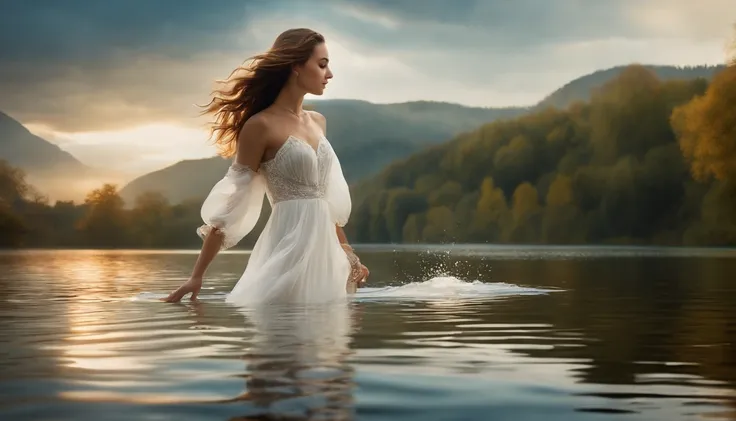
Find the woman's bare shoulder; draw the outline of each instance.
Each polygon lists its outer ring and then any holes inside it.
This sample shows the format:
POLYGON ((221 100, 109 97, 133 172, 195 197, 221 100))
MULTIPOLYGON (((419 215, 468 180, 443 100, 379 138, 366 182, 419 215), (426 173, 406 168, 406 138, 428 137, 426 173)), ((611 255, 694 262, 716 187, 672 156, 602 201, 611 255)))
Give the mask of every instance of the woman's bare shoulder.
POLYGON ((237 161, 254 169, 259 167, 267 151, 273 143, 276 137, 274 128, 275 124, 272 117, 266 113, 256 113, 247 120, 243 125, 239 133, 238 140, 238 146, 237 161))
POLYGON ((326 134, 326 117, 320 113, 314 110, 306 110, 311 119, 321 128, 324 134, 326 134))
POLYGON ((265 141, 269 131, 270 125, 268 120, 268 116, 258 113, 249 118, 243 125, 239 133, 239 142, 245 144, 260 143, 265 141))
POLYGON ((278 138, 279 129, 283 126, 283 121, 280 120, 278 115, 268 112, 268 110, 263 110, 250 117, 243 126, 240 133, 243 138, 248 138, 252 141, 262 142, 265 145, 272 144, 274 140, 278 138))

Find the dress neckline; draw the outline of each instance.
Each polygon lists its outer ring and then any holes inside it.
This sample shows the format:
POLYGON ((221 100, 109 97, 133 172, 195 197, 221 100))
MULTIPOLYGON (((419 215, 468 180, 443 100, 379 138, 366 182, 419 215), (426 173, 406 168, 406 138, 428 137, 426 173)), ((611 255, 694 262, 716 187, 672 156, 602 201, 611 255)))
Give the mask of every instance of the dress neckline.
MULTIPOLYGON (((314 151, 315 154, 318 153, 320 147, 322 143, 322 138, 325 136, 321 135, 320 134, 316 147, 313 146, 308 142, 307 141, 297 137, 293 135, 289 135, 287 139, 287 141, 292 140, 303 143, 307 146, 314 151)), ((283 144, 279 149, 279 151, 283 148, 283 144)))
POLYGON ((319 140, 316 148, 314 147, 306 141, 298 137, 293 135, 289 135, 283 143, 278 149, 272 158, 268 160, 261 163, 261 165, 267 165, 274 161, 278 158, 285 148, 290 141, 293 141, 304 144, 307 147, 314 153, 315 157, 317 156, 320 149, 326 138, 324 134, 319 135, 319 140))

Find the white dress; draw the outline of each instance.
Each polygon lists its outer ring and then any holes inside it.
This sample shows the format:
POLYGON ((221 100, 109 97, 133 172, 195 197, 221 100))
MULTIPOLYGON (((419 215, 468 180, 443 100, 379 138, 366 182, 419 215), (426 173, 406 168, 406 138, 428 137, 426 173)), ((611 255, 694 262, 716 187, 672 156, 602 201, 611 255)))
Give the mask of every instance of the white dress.
POLYGON ((253 229, 261 214, 264 193, 272 206, 272 213, 255 245, 243 274, 225 300, 236 305, 267 303, 324 303, 347 298, 346 283, 351 270, 350 262, 337 237, 336 225, 343 226, 347 223, 352 205, 348 186, 339 161, 327 138, 322 135, 316 149, 303 140, 290 136, 271 160, 262 163, 258 172, 237 163, 232 164, 223 178, 215 184, 202 206, 201 213, 204 224, 196 230, 203 239, 213 226, 224 232, 223 250, 232 247, 253 229))

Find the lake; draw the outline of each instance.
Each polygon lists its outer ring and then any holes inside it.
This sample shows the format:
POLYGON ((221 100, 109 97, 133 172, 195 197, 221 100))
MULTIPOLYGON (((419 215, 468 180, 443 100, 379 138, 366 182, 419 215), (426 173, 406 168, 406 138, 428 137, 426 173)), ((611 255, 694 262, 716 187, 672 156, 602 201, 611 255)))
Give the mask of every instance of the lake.
POLYGON ((651 420, 736 419, 736 250, 666 248, 445 246, 431 247, 367 246, 355 247, 371 271, 371 282, 347 303, 313 307, 240 309, 224 303, 224 297, 242 272, 249 254, 229 251, 218 256, 208 272, 199 302, 168 304, 157 301, 185 280, 196 258, 196 251, 0 251, 0 420, 46 420, 332 420, 651 420))

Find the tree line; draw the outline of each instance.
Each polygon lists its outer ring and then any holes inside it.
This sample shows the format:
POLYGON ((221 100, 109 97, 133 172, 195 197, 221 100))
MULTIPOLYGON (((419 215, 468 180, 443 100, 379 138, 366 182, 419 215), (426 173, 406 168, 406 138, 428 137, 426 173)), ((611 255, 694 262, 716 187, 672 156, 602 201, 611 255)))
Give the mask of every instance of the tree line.
POLYGON ((52 204, 27 184, 23 172, 0 160, 0 247, 28 247, 93 248, 185 248, 198 247, 201 243, 194 231, 201 220, 199 216, 199 203, 189 202, 173 205, 169 204, 164 195, 154 192, 141 194, 132 208, 126 208, 115 185, 106 184, 90 192, 82 204, 69 201, 57 201, 52 204))
MULTIPOLYGON (((394 163, 376 177, 356 184, 352 188, 356 205, 346 231, 354 243, 438 243, 442 242, 564 244, 608 243, 719 246, 736 245, 736 101, 736 67, 728 67, 708 82, 703 79, 662 81, 644 67, 631 66, 593 94, 590 101, 576 103, 566 109, 547 108, 517 118, 494 122, 394 163)), ((59 201, 52 204, 26 182, 24 172, 0 160, 0 247, 196 248, 202 245, 194 230, 200 223, 200 199, 171 204, 162 193, 149 192, 139 195, 131 206, 126 206, 115 185, 106 184, 90 192, 83 203, 59 201)), ((251 247, 270 213, 267 205, 257 227, 238 247, 251 247)))

